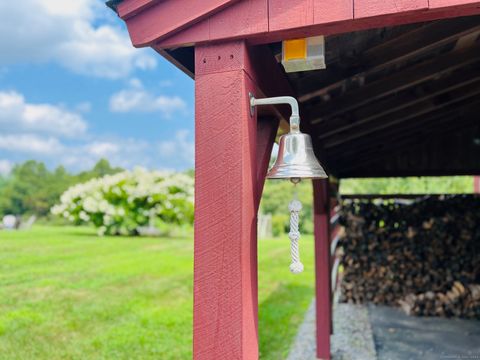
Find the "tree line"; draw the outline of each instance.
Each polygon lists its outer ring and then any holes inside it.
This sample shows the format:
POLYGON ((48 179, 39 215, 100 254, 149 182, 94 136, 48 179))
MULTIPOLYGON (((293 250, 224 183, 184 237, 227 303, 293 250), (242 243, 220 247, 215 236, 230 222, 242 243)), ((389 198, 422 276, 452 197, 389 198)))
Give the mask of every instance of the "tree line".
MULTIPOLYGON (((33 214, 40 217, 49 215, 51 207, 57 203, 62 193, 73 185, 85 182, 91 179, 113 174, 123 171, 122 167, 113 167, 107 160, 103 159, 98 161, 92 169, 75 174, 70 173, 62 165, 53 170, 49 170, 44 163, 32 160, 16 165, 8 176, 0 178, 0 217, 6 214, 23 215, 33 214)), ((418 193, 471 193, 473 189, 473 178, 466 176, 455 177, 417 178, 367 179, 350 179, 342 180, 340 189, 341 193, 359 194, 418 193)), ((265 214, 272 214, 272 220, 273 234, 277 236, 288 232, 289 220, 288 206, 296 190, 298 199, 303 203, 300 226, 303 233, 313 233, 312 187, 310 181, 303 181, 295 187, 289 181, 266 181, 262 199, 260 211, 265 214)), ((190 170, 185 173, 193 178, 194 170, 190 170)))
POLYGON ((123 170, 117 167, 112 167, 110 163, 104 159, 100 159, 92 169, 75 174, 70 173, 62 165, 50 171, 44 163, 32 160, 27 161, 14 167, 9 175, 5 177, 0 177, 0 217, 7 214, 20 215, 26 215, 33 214, 37 216, 45 216, 49 214, 50 209, 59 199, 62 193, 74 184, 81 183, 94 178, 116 173, 123 170))

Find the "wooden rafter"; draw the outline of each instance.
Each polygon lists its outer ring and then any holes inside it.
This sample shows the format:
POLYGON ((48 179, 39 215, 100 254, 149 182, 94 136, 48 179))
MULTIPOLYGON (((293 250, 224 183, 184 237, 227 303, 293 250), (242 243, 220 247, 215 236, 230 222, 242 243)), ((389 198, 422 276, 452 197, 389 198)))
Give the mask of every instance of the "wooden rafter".
POLYGON ((405 70, 366 85, 358 89, 352 91, 337 99, 331 101, 310 111, 309 114, 312 124, 318 124, 340 114, 357 108, 399 91, 412 87, 439 76, 472 63, 478 61, 478 56, 479 48, 475 46, 469 49, 456 52, 451 52, 414 66, 410 67, 405 70))
POLYGON ((480 70, 468 68, 468 70, 447 77, 434 80, 425 87, 433 90, 433 91, 423 88, 419 91, 416 88, 415 91, 407 91, 374 103, 370 105, 349 113, 347 117, 333 119, 322 126, 318 126, 319 139, 325 139, 348 130, 349 132, 356 127, 366 124, 380 118, 392 115, 394 116, 396 112, 415 105, 465 86, 479 81, 480 77, 480 70))
POLYGON ((400 145, 402 140, 421 133, 424 134, 443 125, 451 122, 458 117, 464 117, 473 116, 478 109, 479 102, 471 103, 467 101, 464 107, 455 106, 450 109, 443 109, 433 113, 425 117, 420 117, 400 126, 394 126, 388 131, 383 131, 375 136, 366 137, 350 143, 346 146, 333 149, 328 152, 330 161, 339 161, 351 158, 357 158, 363 156, 368 157, 386 149, 392 146, 400 145))
MULTIPOLYGON (((473 112, 464 118, 454 118, 455 122, 449 121, 444 121, 441 126, 431 126, 426 137, 424 133, 420 132, 405 134, 403 139, 394 141, 380 151, 378 150, 372 150, 372 151, 353 158, 348 161, 338 162, 342 173, 349 173, 356 169, 362 169, 366 167, 370 167, 375 163, 384 159, 391 159, 398 155, 407 151, 411 151, 416 147, 421 147, 425 145, 425 142, 439 136, 449 135, 451 137, 453 131, 463 130, 469 126, 478 124, 473 112)), ((370 176, 378 176, 382 172, 378 171, 376 175, 372 171, 370 176)), ((459 156, 457 163, 462 159, 459 156)), ((445 174, 445 175, 454 173, 454 171, 445 174)), ((419 154, 424 152, 418 150, 419 154)), ((468 174, 469 169, 464 174, 468 174)), ((447 172, 448 168, 443 170, 447 172)), ((437 175, 441 173, 440 169, 437 175)), ((397 176, 405 176, 400 174, 397 176)))
POLYGON ((441 110, 449 106, 457 104, 476 95, 480 94, 480 83, 478 80, 469 83, 465 86, 460 87, 451 94, 446 94, 451 98, 443 102, 437 103, 428 98, 419 103, 401 110, 392 115, 388 114, 375 120, 364 123, 353 131, 343 136, 340 134, 329 138, 324 144, 324 148, 332 148, 359 138, 375 133, 393 126, 401 124, 408 121, 412 121, 416 118, 427 115, 432 112, 441 110))
MULTIPOLYGON (((359 54, 356 63, 361 64, 360 71, 352 72, 345 77, 328 80, 318 89, 318 81, 315 76, 308 77, 302 80, 302 88, 299 89, 299 101, 306 102, 316 97, 323 96, 334 89, 341 87, 350 81, 360 78, 364 78, 370 73, 377 72, 382 70, 389 66, 393 66, 438 47, 456 41, 463 36, 477 32, 480 28, 480 18, 472 17, 460 22, 456 20, 438 21, 422 26, 413 29, 369 49, 359 54)), ((358 69, 358 66, 353 66, 352 70, 358 69)))

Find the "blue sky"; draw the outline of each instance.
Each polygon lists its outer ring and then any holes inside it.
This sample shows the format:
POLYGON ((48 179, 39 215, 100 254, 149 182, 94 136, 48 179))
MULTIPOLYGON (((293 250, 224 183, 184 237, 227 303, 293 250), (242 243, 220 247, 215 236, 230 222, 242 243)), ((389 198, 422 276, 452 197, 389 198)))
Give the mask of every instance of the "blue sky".
POLYGON ((194 122, 193 81, 151 49, 136 49, 132 47, 124 24, 101 0, 21 0, 23 1, 0 1, 0 174, 7 174, 15 163, 30 159, 42 160, 51 168, 61 164, 73 172, 89 168, 100 158, 105 157, 115 165, 130 168, 141 166, 153 169, 172 169, 181 170, 193 167, 193 132, 194 122))

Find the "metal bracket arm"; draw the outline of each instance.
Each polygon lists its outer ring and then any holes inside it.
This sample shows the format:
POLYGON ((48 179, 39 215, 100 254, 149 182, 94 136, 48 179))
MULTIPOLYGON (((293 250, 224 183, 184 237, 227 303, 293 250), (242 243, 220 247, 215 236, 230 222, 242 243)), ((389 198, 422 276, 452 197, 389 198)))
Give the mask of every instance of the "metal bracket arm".
POLYGON ((251 94, 249 94, 250 98, 250 103, 251 115, 253 116, 255 110, 255 106, 268 105, 276 105, 285 104, 290 105, 292 113, 290 119, 290 133, 300 133, 300 123, 299 108, 297 100, 293 97, 288 96, 274 97, 269 98, 257 99, 251 94))

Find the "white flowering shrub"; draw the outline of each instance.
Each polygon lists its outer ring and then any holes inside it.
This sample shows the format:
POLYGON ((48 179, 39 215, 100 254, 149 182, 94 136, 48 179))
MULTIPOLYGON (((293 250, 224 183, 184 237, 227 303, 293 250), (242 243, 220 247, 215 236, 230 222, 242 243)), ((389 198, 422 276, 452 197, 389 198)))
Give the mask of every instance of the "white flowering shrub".
POLYGON ((138 169, 127 171, 94 179, 71 187, 61 196, 60 203, 51 209, 52 213, 63 217, 76 224, 92 224, 98 228, 99 235, 138 235, 138 229, 150 223, 152 219, 170 224, 184 224, 193 222, 193 179, 186 174, 138 169))

